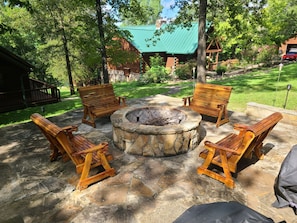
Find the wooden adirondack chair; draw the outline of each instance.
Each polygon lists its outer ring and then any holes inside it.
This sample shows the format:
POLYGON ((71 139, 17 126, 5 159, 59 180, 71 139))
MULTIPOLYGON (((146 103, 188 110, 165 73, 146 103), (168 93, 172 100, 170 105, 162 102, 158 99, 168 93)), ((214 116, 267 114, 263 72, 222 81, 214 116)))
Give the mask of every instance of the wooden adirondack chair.
POLYGON ((64 161, 71 159, 74 164, 75 164, 77 173, 81 174, 80 179, 77 185, 77 190, 82 190, 86 188, 91 184, 99 181, 110 176, 115 176, 115 170, 110 167, 109 161, 113 159, 112 155, 108 151, 108 143, 106 142, 100 143, 99 145, 95 145, 82 136, 72 134, 72 132, 77 130, 77 127, 73 126, 69 126, 61 128, 51 122, 39 114, 36 113, 31 115, 32 120, 39 128, 43 133, 50 143, 50 148, 52 149, 52 153, 50 159, 52 161, 56 160, 61 154, 64 161), (90 176, 90 170, 101 165, 105 169, 99 173, 90 176))
POLYGON ((274 127, 282 118, 281 113, 276 112, 265 118, 259 122, 253 125, 249 126, 244 125, 240 124, 235 124, 234 129, 239 131, 239 134, 232 133, 227 136, 216 143, 214 143, 207 141, 205 143, 205 147, 206 149, 201 152, 199 156, 205 160, 201 166, 197 168, 197 174, 204 174, 212 178, 222 182, 229 188, 234 188, 234 181, 232 177, 231 172, 236 173, 237 169, 237 165, 242 157, 247 158, 251 158, 253 153, 259 158, 257 159, 263 159, 264 155, 261 150, 263 145, 263 141, 269 133, 274 127), (224 175, 222 175, 209 169, 211 164, 221 167, 223 169, 224 175))

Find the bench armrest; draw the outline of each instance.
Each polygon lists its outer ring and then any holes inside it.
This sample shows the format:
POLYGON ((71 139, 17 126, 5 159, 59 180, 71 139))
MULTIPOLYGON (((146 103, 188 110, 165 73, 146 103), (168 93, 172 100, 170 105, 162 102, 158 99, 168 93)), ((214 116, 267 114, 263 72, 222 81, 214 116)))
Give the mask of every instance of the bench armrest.
POLYGON ((192 96, 187 96, 182 98, 184 103, 184 106, 190 105, 191 101, 191 99, 194 97, 192 96))
POLYGON ((119 104, 123 103, 121 104, 126 105, 126 98, 122 96, 117 96, 119 103, 119 104))
POLYGON ((93 104, 89 102, 87 103, 83 103, 84 109, 85 109, 90 112, 91 112, 96 108, 95 104, 93 104))
POLYGON ((61 130, 68 132, 73 132, 78 130, 78 127, 76 126, 66 126, 61 128, 63 129, 61 130))
POLYGON ((237 123, 233 125, 233 127, 235 130, 242 131, 247 131, 249 127, 246 125, 238 123, 237 123))
POLYGON ((223 146, 218 145, 209 141, 205 141, 205 146, 211 147, 217 150, 223 150, 227 152, 230 152, 237 155, 238 155, 242 154, 236 151, 223 146))
POLYGON ((227 106, 225 104, 217 104, 217 108, 223 109, 227 106))
POLYGON ((85 150, 79 151, 72 154, 75 155, 80 155, 84 154, 91 153, 95 152, 99 150, 103 150, 101 152, 105 153, 106 151, 107 153, 107 149, 103 149, 105 148, 109 145, 107 144, 109 143, 105 142, 90 148, 85 150))
POLYGON ((95 107, 95 105, 91 104, 93 103, 87 102, 89 103, 85 102, 84 101, 83 106, 90 108, 95 107))
POLYGON ((76 126, 64 126, 66 127, 62 127, 63 132, 67 133, 66 134, 70 139, 73 138, 73 134, 72 133, 77 131, 78 129, 78 127, 76 126))

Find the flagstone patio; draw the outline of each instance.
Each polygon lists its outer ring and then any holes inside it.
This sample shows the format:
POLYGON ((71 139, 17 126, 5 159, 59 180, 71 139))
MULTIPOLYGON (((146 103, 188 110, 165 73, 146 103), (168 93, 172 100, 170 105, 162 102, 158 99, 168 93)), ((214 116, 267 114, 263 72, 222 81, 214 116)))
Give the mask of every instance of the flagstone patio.
MULTIPOLYGON (((59 161, 49 162, 49 155, 48 142, 33 123, 28 123, 0 128, 0 165, 1 169, 0 182, 0 222, 23 222, 27 223, 70 222, 75 223, 88 222, 166 223, 172 222, 177 218, 187 209, 193 205, 221 201, 228 201, 235 200, 278 222, 285 220, 289 223, 297 222, 297 219, 291 208, 276 209, 271 205, 275 200, 273 185, 281 164, 288 152, 296 142, 296 126, 283 123, 278 124, 264 142, 264 150, 266 154, 264 160, 252 163, 244 163, 243 167, 236 177, 236 186, 233 190, 226 187, 221 183, 208 177, 196 174, 196 169, 203 161, 197 156, 203 148, 203 140, 216 141, 233 131, 232 124, 237 123, 251 123, 257 121, 244 113, 230 112, 230 122, 216 128, 215 123, 204 119, 201 122, 201 131, 202 141, 197 148, 181 155, 166 157, 147 157, 128 154, 118 148, 113 144, 112 135, 112 126, 109 118, 103 118, 96 120, 97 129, 81 123, 82 110, 76 110, 62 115, 50 118, 50 120, 60 126, 73 125, 79 125, 78 133, 83 135, 95 143, 108 140, 114 159, 111 164, 117 171, 117 175, 92 185, 81 192, 74 189, 78 179, 74 165, 70 162, 59 161)), ((158 96, 127 102, 133 104, 148 105, 181 106, 182 100, 158 94, 158 96)))

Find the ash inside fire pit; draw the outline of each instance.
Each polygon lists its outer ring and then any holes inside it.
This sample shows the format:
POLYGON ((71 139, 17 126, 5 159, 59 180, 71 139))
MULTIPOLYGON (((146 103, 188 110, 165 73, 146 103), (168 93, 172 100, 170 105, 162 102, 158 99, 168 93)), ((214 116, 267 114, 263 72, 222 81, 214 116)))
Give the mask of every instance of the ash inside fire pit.
POLYGON ((142 108, 131 111, 126 114, 126 117, 130 122, 135 123, 139 123, 144 125, 148 125, 163 126, 173 124, 178 124, 182 122, 186 117, 184 113, 179 110, 175 109, 170 109, 166 108, 162 109, 153 107, 149 107, 145 108, 142 108))

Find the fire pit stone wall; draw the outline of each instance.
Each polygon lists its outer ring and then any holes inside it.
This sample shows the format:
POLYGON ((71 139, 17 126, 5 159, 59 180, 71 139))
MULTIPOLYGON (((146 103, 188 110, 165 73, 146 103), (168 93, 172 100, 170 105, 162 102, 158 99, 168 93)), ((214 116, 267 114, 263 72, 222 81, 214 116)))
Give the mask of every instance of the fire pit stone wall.
POLYGON ((201 116, 197 113, 187 108, 181 107, 157 106, 131 106, 117 111, 111 115, 111 122, 113 126, 113 140, 115 145, 120 149, 130 154, 155 157, 171 156, 185 153, 197 147, 201 141, 199 132, 200 126, 201 116))

